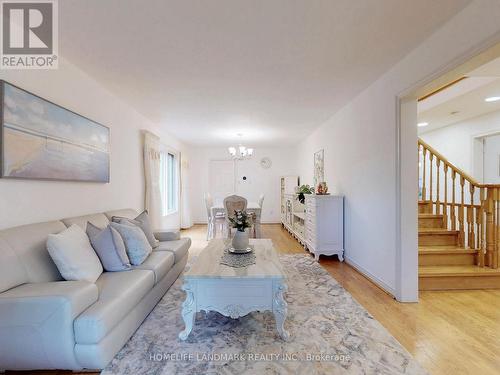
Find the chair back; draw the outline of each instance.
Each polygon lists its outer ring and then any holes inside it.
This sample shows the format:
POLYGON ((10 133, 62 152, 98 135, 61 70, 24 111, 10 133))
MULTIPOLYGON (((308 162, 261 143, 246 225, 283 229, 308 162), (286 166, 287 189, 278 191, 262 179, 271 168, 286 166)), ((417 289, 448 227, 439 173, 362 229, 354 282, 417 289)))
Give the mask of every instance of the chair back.
POLYGON ((258 203, 259 206, 262 210, 263 203, 265 196, 266 195, 262 194, 259 196, 258 203))
POLYGON ((207 212, 207 216, 209 219, 212 215, 211 209, 213 206, 213 199, 210 193, 209 194, 208 192, 204 194, 204 198, 207 212))
POLYGON ((245 211, 247 207, 247 199, 243 197, 235 195, 232 195, 225 198, 223 203, 225 210, 227 220, 229 218, 235 217, 234 216, 234 212, 237 210, 245 211))

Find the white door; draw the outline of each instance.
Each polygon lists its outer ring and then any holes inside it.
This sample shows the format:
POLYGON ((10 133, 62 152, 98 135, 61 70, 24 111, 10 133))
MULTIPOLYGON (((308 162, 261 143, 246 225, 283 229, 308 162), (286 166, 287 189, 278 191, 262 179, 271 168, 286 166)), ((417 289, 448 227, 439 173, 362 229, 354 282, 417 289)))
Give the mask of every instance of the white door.
POLYGON ((214 204, 221 204, 224 198, 235 193, 235 162, 231 160, 211 160, 209 163, 209 190, 214 200, 214 204))
POLYGON ((485 137, 484 148, 484 159, 483 157, 484 165, 484 183, 493 184, 500 184, 500 135, 494 135, 492 136, 485 137))

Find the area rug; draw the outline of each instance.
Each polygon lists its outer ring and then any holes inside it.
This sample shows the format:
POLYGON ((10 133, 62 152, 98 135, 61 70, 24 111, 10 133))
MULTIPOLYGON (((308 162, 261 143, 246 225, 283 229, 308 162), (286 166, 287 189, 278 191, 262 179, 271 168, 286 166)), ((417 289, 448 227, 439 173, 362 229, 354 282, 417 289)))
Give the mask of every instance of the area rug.
POLYGON ((177 334, 185 327, 180 313, 185 294, 181 289, 182 278, 178 279, 132 337, 103 372, 103 374, 190 374, 222 374, 226 375, 271 374, 421 374, 426 373, 385 328, 378 322, 309 255, 281 255, 281 259, 287 276, 288 290, 286 297, 288 304, 288 315, 285 326, 292 336, 288 342, 281 341, 276 331, 274 317, 271 313, 253 313, 238 319, 227 318, 215 312, 198 313, 193 330, 185 342, 179 340, 177 334))

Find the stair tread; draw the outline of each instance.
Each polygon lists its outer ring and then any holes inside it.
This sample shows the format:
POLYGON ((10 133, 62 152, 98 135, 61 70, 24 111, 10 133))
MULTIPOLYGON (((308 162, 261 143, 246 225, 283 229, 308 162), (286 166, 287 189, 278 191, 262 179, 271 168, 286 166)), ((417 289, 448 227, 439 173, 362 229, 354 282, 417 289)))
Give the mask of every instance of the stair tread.
POLYGON ((500 276, 500 269, 494 269, 472 265, 449 265, 445 266, 419 266, 419 277, 423 277, 442 276, 461 276, 470 277, 493 276, 500 276))
POLYGON ((470 249, 466 249, 461 247, 453 246, 437 246, 433 247, 429 246, 423 246, 418 248, 419 254, 476 254, 478 250, 470 249))
POLYGON ((419 228, 418 231, 419 234, 425 233, 440 234, 457 234, 460 232, 457 230, 451 230, 444 228, 419 228))
POLYGON ((443 215, 441 214, 424 213, 423 213, 419 213, 418 216, 420 218, 443 218, 443 215))
POLYGON ((455 251, 463 250, 478 251, 475 249, 465 248, 465 247, 458 245, 420 245, 422 246, 418 246, 419 250, 457 250, 455 251))

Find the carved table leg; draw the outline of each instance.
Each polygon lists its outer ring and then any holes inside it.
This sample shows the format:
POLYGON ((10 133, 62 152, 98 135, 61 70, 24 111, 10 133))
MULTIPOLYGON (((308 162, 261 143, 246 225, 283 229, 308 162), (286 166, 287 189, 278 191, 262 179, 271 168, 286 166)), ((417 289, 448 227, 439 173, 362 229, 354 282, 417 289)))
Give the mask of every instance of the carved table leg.
POLYGON ((195 298, 192 286, 189 281, 185 281, 184 286, 183 284, 182 289, 186 291, 186 299, 182 305, 182 315, 185 325, 185 329, 178 335, 181 340, 186 340, 190 333, 193 327, 195 319, 196 311, 196 307, 195 298))
POLYGON ((274 282, 273 289, 273 313, 275 317, 276 324, 277 330, 283 340, 287 341, 289 338, 289 332, 285 330, 284 325, 286 319, 287 313, 287 303, 283 297, 283 293, 287 290, 287 285, 282 281, 278 280, 274 282))

